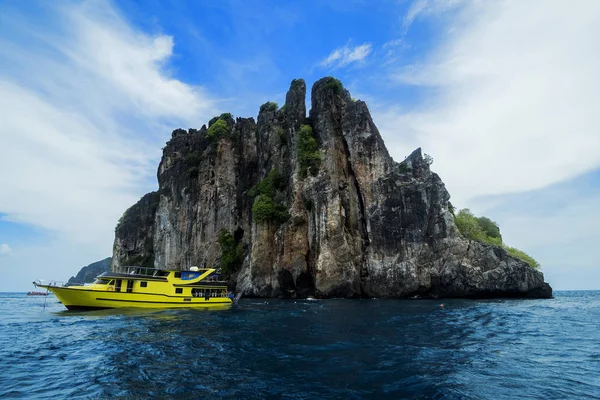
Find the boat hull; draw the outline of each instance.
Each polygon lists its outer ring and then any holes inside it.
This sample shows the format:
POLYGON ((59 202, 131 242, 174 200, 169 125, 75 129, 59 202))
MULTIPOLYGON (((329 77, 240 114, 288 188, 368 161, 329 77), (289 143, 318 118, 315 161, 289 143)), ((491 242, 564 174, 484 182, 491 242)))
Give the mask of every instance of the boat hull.
POLYGON ((231 306, 232 300, 227 297, 214 297, 210 298, 198 297, 172 296, 163 294, 149 293, 137 293, 91 290, 84 287, 56 287, 48 286, 47 288, 56 295, 56 296, 67 309, 73 310, 124 308, 130 307, 141 308, 221 308, 231 306))

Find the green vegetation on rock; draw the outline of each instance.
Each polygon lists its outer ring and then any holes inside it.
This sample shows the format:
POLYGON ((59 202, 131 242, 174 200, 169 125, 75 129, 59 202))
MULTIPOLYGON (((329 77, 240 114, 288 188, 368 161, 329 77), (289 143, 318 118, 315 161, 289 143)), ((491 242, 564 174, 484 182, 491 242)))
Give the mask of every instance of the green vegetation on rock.
POLYGON ((497 224, 486 217, 475 217, 469 209, 461 209, 455 216, 455 223, 462 235, 471 240, 475 240, 493 245, 502 247, 512 256, 518 258, 527 263, 534 268, 539 268, 540 264, 534 259, 523 251, 508 246, 503 243, 499 228, 497 224))
POLYGON ((252 213, 254 221, 259 223, 271 221, 275 222, 282 223, 288 220, 290 216, 286 206, 280 201, 276 200, 277 191, 285 189, 285 182, 283 177, 278 170, 272 169, 265 178, 249 191, 250 197, 255 197, 252 208, 252 213))
POLYGON ((280 127, 276 128, 276 133, 278 134, 281 147, 282 146, 286 146, 288 142, 286 130, 280 127))
POLYGON ((274 197, 277 190, 285 189, 285 184, 283 175, 276 169, 272 169, 264 179, 258 183, 249 191, 249 195, 252 197, 263 195, 270 197, 274 197))
MULTIPOLYGON (((489 236, 483 228, 478 218, 473 215, 469 209, 461 209, 455 217, 455 222, 458 229, 466 238, 500 246, 502 245, 502 241, 501 237, 489 236)), ((489 221, 494 225, 497 227, 494 222, 489 221)))
POLYGON ((278 104, 274 102, 267 102, 260 106, 260 112, 268 111, 272 112, 277 111, 278 108, 278 104))
POLYGON ((274 201, 271 197, 264 195, 260 195, 255 198, 252 208, 253 218, 256 222, 266 222, 271 221, 281 223, 279 224, 286 222, 290 217, 287 207, 279 202, 274 201))
POLYGON ((402 174, 412 172, 412 168, 405 162, 402 162, 398 164, 398 172, 402 174))
POLYGON ((484 234, 491 238, 498 239, 502 242, 502 237, 500 233, 500 230, 497 224, 486 217, 477 217, 477 221, 484 234))
POLYGON ((300 170, 300 177, 305 178, 309 172, 313 176, 317 174, 321 163, 321 156, 318 148, 318 144, 313 135, 312 128, 308 125, 302 125, 298 135, 297 146, 297 153, 300 170))
POLYGON ((190 153, 185 155, 183 159, 189 170, 187 170, 189 178, 193 179, 198 177, 200 171, 199 166, 202 160, 202 155, 195 153, 190 153))
POLYGON ((290 87, 293 88, 294 88, 298 86, 302 83, 302 80, 300 79, 293 79, 291 82, 290 87))
POLYGON ((221 272, 227 275, 229 275, 239 270, 243 262, 243 243, 236 241, 232 234, 225 229, 221 229, 219 233, 218 240, 221 250, 221 272))
POLYGON ((512 256, 520 259, 524 261, 534 268, 539 268, 540 264, 534 259, 526 253, 518 249, 504 245, 503 247, 505 248, 508 253, 512 256))
POLYGON ((343 85, 341 81, 335 78, 331 77, 329 77, 325 85, 326 89, 332 89, 335 94, 339 95, 342 93, 343 89, 343 85))
POLYGON ((211 140, 217 140, 228 135, 229 133, 229 127, 224 119, 219 119, 210 126, 207 131, 206 137, 211 140))

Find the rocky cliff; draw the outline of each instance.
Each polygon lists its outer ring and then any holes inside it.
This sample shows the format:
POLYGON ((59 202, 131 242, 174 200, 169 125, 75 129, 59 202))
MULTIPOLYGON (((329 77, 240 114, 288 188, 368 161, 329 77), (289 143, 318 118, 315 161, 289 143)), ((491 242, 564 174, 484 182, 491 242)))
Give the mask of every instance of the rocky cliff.
POLYGON ((364 102, 354 100, 337 79, 325 78, 314 83, 311 95, 311 109, 307 118, 305 105, 306 87, 304 80, 293 80, 283 108, 269 102, 261 106, 258 118, 233 118, 228 113, 217 117, 199 129, 175 130, 165 148, 158 170, 159 191, 147 195, 127 211, 117 226, 112 265, 135 264, 182 269, 192 266, 217 266, 224 255, 217 238, 224 228, 241 248, 237 271, 231 275, 237 290, 252 296, 387 297, 551 297, 552 290, 543 280, 543 274, 501 248, 465 239, 456 228, 445 186, 418 149, 399 164, 391 158, 364 102))
POLYGON ((67 283, 71 285, 86 283, 92 283, 96 278, 99 275, 110 270, 111 264, 111 257, 109 257, 104 259, 90 264, 84 267, 78 272, 76 276, 72 276, 67 283))

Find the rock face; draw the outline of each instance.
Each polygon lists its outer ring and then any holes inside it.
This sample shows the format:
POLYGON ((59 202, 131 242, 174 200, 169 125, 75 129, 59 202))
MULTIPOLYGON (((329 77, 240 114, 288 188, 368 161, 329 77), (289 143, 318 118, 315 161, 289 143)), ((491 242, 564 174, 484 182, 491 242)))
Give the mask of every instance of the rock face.
POLYGON ((84 267, 79 271, 77 275, 70 278, 68 284, 92 283, 98 275, 99 275, 110 270, 111 262, 111 256, 102 260, 95 262, 84 267))
POLYGON ((175 130, 165 148, 158 171, 159 191, 147 195, 127 211, 117 227, 112 265, 134 264, 183 269, 193 266, 218 266, 222 254, 217 240, 220 230, 225 229, 243 244, 244 256, 239 270, 231 278, 237 290, 251 296, 388 297, 551 297, 552 289, 543 281, 543 274, 501 248, 465 239, 455 226, 445 186, 418 149, 399 164, 391 158, 364 102, 353 100, 340 82, 332 78, 323 78, 314 84, 311 95, 311 110, 307 119, 305 104, 306 86, 303 80, 293 80, 284 105, 280 110, 273 102, 263 105, 257 118, 233 118, 228 114, 217 117, 199 130, 175 130), (267 203, 287 209, 285 218, 258 219, 256 186, 276 170, 285 183, 270 192, 267 203), (318 147, 317 166, 301 167, 306 155, 302 146, 302 125, 310 126, 318 147))

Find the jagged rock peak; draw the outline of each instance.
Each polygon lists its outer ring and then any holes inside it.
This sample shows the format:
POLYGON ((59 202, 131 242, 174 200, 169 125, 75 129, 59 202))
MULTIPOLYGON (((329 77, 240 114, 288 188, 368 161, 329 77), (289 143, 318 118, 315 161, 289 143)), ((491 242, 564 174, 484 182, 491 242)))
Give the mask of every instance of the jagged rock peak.
POLYGON ((291 83, 288 91, 286 95, 286 99, 284 108, 286 117, 292 124, 294 123, 303 122, 306 116, 306 82, 302 79, 294 79, 291 83))
POLYGON ((338 79, 327 77, 315 82, 311 90, 311 109, 306 119, 306 83, 301 79, 292 80, 283 108, 270 101, 262 105, 257 118, 235 118, 226 112, 212 119, 200 129, 175 130, 165 148, 158 170, 159 190, 145 197, 125 213, 116 230, 112 266, 135 262, 166 268, 186 269, 191 266, 223 267, 237 291, 249 296, 318 297, 550 297, 552 289, 543 281, 543 274, 501 248, 465 239, 456 227, 449 203, 450 196, 439 176, 430 170, 430 159, 418 149, 399 163, 392 160, 364 102, 354 100, 338 79), (224 231, 230 235, 235 245, 224 248, 218 242, 224 231))

